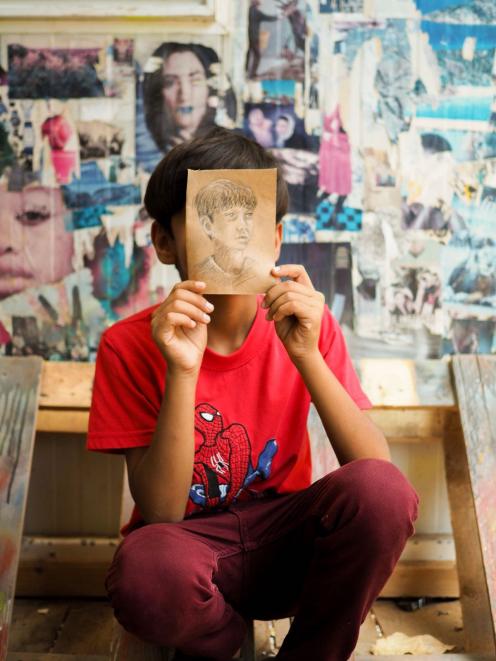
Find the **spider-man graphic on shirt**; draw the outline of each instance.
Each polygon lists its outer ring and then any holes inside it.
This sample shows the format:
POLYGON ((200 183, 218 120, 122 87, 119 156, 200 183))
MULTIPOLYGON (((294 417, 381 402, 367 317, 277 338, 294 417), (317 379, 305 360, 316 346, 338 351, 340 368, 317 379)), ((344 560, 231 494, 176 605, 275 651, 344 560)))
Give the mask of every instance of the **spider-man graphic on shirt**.
POLYGON ((209 403, 200 403, 195 410, 195 429, 203 436, 203 441, 195 453, 193 481, 190 491, 190 497, 193 503, 204 508, 213 508, 231 503, 239 497, 240 493, 257 479, 267 479, 270 475, 272 460, 277 451, 277 441, 273 439, 268 440, 258 458, 256 468, 254 468, 251 459, 251 445, 247 431, 242 424, 234 423, 225 427, 221 413, 209 403))

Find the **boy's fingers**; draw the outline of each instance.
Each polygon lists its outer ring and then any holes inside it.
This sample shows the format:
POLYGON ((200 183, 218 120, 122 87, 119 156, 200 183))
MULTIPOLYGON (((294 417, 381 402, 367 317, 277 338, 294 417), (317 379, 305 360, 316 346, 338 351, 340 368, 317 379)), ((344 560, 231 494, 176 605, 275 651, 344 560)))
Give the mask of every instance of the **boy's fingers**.
POLYGON ((187 301, 175 298, 177 299, 168 300, 166 305, 165 305, 160 309, 155 310, 152 319, 152 324, 159 325, 168 324, 168 315, 178 312, 187 316, 191 319, 199 322, 206 323, 210 322, 210 318, 203 308, 187 301))
POLYGON ((209 315, 205 313, 202 309, 193 304, 183 300, 177 299, 171 304, 168 310, 165 314, 166 318, 170 314, 178 312, 188 316, 189 318, 197 321, 203 323, 208 323, 210 319, 209 315))
POLYGON ((206 287, 206 283, 202 281, 186 280, 175 284, 171 292, 175 291, 179 289, 183 289, 197 292, 201 291, 206 287))
POLYGON ((172 296, 172 300, 183 300, 193 304, 202 309, 207 310, 205 311, 210 312, 215 308, 212 304, 200 294, 186 289, 179 288, 174 291, 172 296))
POLYGON ((167 344, 174 337, 175 331, 174 329, 178 327, 194 328, 197 326, 197 322, 187 316, 178 312, 170 312, 167 316, 168 323, 166 327, 161 330, 163 340, 167 344))
POLYGON ((285 281, 272 286, 265 295, 263 303, 263 307, 270 307, 277 298, 286 293, 291 292, 295 292, 303 294, 307 296, 313 292, 308 292, 308 287, 296 281, 285 281))
POLYGON ((302 319, 307 321, 303 321, 303 325, 310 326, 310 316, 308 316, 308 306, 302 300, 292 300, 294 301, 289 301, 281 305, 272 317, 275 322, 282 320, 285 317, 294 315, 299 319, 299 323, 302 323, 302 319))
POLYGON ((288 264, 286 265, 277 266, 272 269, 272 273, 278 277, 288 277, 293 278, 293 280, 306 286, 314 289, 313 285, 303 265, 295 264, 288 264))
POLYGON ((286 292, 274 301, 267 312, 267 320, 275 319, 277 313, 281 308, 289 303, 294 303, 302 306, 301 308, 305 313, 310 314, 313 309, 317 310, 317 301, 305 294, 298 292, 286 292))

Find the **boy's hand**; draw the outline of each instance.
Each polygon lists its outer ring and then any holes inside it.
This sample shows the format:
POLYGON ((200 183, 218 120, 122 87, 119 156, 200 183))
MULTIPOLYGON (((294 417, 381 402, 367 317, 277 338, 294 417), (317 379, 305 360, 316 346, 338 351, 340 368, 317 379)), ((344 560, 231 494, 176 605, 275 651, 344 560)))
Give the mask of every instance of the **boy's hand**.
POLYGON ((207 340, 207 325, 210 320, 208 313, 213 310, 213 305, 206 300, 201 294, 205 286, 204 282, 184 281, 174 286, 169 295, 159 307, 153 312, 151 324, 152 337, 166 360, 169 370, 175 369, 185 372, 197 372, 200 367, 207 340))
POLYGON ((315 290, 305 268, 301 265, 285 265, 280 267, 275 267, 271 272, 278 277, 289 277, 293 279, 273 285, 267 292, 262 305, 268 309, 266 318, 274 321, 277 334, 283 343, 292 361, 296 364, 318 351, 318 345, 324 306, 324 295, 315 290))

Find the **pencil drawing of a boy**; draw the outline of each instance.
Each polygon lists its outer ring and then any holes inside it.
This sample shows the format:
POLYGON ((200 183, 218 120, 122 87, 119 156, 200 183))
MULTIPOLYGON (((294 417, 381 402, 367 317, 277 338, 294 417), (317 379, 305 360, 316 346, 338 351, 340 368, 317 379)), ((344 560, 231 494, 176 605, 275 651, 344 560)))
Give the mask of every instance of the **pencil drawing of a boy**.
POLYGON ((196 275, 197 279, 204 279, 221 286, 226 285, 238 287, 257 276, 255 269, 255 260, 245 254, 252 237, 254 212, 257 205, 257 198, 251 187, 226 179, 217 179, 204 186, 195 196, 194 203, 202 229, 212 242, 212 253, 197 266, 196 275))

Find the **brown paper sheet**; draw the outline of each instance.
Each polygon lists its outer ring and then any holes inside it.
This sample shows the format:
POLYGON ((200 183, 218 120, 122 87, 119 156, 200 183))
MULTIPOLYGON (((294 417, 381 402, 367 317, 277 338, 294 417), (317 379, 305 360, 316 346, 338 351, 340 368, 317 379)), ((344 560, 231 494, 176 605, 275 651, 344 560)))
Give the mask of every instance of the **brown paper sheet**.
POLYGON ((252 294, 263 293, 278 281, 269 274, 275 263, 275 215, 277 170, 272 169, 188 170, 188 178, 186 204, 186 245, 188 272, 188 279, 206 281, 205 294, 252 294))

